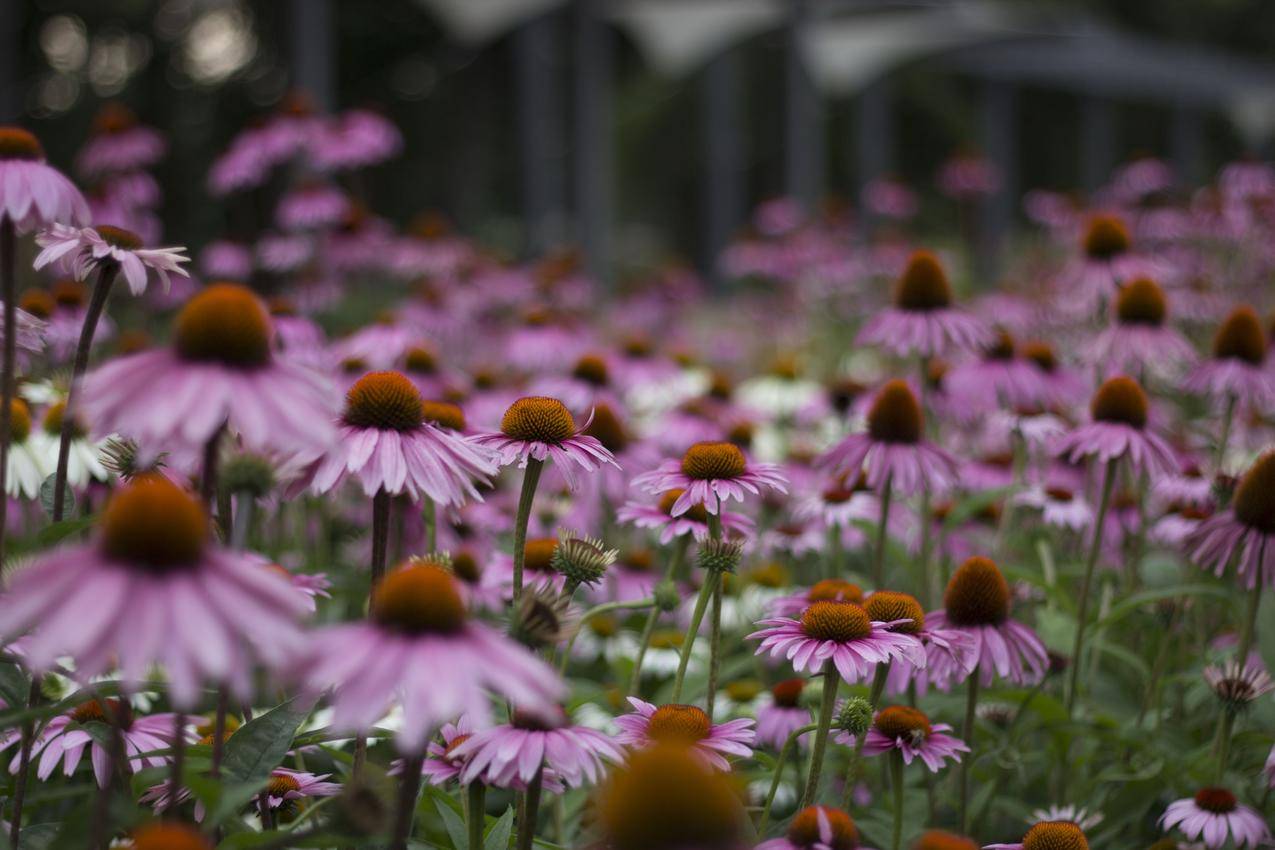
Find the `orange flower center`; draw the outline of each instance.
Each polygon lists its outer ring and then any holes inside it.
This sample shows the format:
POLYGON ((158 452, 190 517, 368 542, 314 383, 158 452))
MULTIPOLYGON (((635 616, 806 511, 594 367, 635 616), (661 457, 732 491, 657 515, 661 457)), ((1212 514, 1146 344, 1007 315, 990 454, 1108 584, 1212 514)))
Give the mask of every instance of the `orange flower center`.
POLYGON ((1267 341, 1260 320, 1251 307, 1241 306, 1234 309, 1217 331, 1213 341, 1213 356, 1217 359, 1235 359, 1254 365, 1260 365, 1264 362, 1267 346, 1267 341))
POLYGON ((1218 787, 1207 787, 1198 791, 1195 796, 1195 802, 1201 808, 1213 813, 1224 814, 1234 811, 1238 805, 1236 796, 1227 789, 1218 787))
POLYGON ((732 479, 737 478, 745 472, 746 462, 743 454, 739 447, 730 442, 702 442, 692 445, 686 452, 681 463, 683 473, 695 480, 732 479))
POLYGON ((142 826, 132 833, 132 850, 212 850, 212 846, 204 836, 195 828, 178 821, 161 821, 142 826))
POLYGON ((976 556, 968 559, 953 573, 945 592, 944 603, 947 617, 954 625, 965 626, 998 625, 1008 619, 1010 594, 1008 584, 995 563, 988 558, 976 556))
POLYGON ((553 556, 559 544, 558 538, 546 537, 529 539, 525 542, 524 555, 524 568, 529 571, 540 573, 554 573, 553 556))
POLYGON ((41 289, 29 289, 24 291, 19 300, 19 307, 23 310, 39 319, 48 319, 56 307, 56 302, 51 294, 41 289))
POLYGON ((894 300, 895 306, 901 309, 911 311, 933 311, 947 308, 952 300, 951 288, 946 274, 939 260, 933 253, 926 251, 917 251, 911 257, 906 268, 897 285, 894 300))
POLYGON ((1089 845, 1083 831, 1074 823, 1067 821, 1039 822, 1029 829, 1022 842, 1023 850, 1088 850, 1089 845))
POLYGON ((866 637, 872 633, 871 619, 865 610, 858 605, 848 602, 818 601, 811 604, 803 613, 800 621, 802 630, 808 637, 818 640, 843 643, 866 637))
POLYGON ((266 793, 270 796, 283 797, 290 792, 300 792, 300 785, 298 781, 294 776, 287 774, 272 774, 266 786, 266 793))
POLYGON ((827 845, 832 850, 854 850, 858 842, 858 833, 856 825, 850 816, 843 811, 826 806, 817 805, 805 808, 793 817, 787 831, 787 837, 790 842, 798 847, 812 847, 823 842, 819 827, 819 815, 821 811, 833 835, 827 845))
POLYGON ((914 444, 920 441, 923 428, 923 413, 915 396, 905 381, 897 379, 887 382, 879 391, 867 416, 868 432, 874 441, 890 443, 914 444))
POLYGON ((611 453, 620 453, 628 446, 629 437, 623 422, 609 404, 602 402, 595 407, 593 418, 585 432, 589 436, 595 437, 611 453))
POLYGON ((1245 524, 1267 534, 1275 533, 1275 450, 1261 456, 1240 480, 1234 495, 1233 508, 1236 518, 1245 524))
POLYGON ((1083 244, 1086 255, 1092 259, 1103 261, 1111 260, 1130 249, 1131 242, 1129 233, 1123 221, 1119 217, 1108 215, 1099 215, 1091 219, 1084 237, 1083 244))
POLYGON ((607 362, 599 355, 584 355, 576 364, 573 370, 573 377, 590 384, 599 387, 607 385, 609 377, 607 362))
MULTIPOLYGON (((58 401, 51 405, 46 411, 43 423, 43 427, 46 433, 53 435, 60 435, 63 427, 66 408, 66 401, 58 401)), ((87 432, 78 418, 71 422, 71 434, 73 439, 81 439, 85 437, 87 432)))
POLYGON ((463 628, 467 615, 464 603, 454 577, 442 568, 426 564, 409 564, 386 574, 374 589, 371 604, 371 617, 383 627, 408 634, 454 634, 463 628))
MULTIPOLYGON (((659 503, 659 508, 664 514, 671 516, 672 507, 685 491, 681 489, 671 489, 664 492, 659 503)), ((708 514, 703 504, 696 504, 689 508, 682 516, 695 522, 706 523, 708 514)))
POLYGON ((576 430, 575 422, 571 414, 560 400, 544 397, 527 397, 516 400, 506 411, 501 420, 501 432, 514 440, 560 444, 573 436, 576 430))
POLYGON ((248 369, 266 365, 270 359, 271 323, 265 306, 251 290, 238 284, 216 283, 209 286, 189 300, 176 317, 174 328, 174 345, 180 356, 189 361, 219 363, 230 367, 248 369))
POLYGON ((919 837, 914 846, 914 850, 979 850, 980 845, 970 838, 954 833, 941 830, 928 830, 919 837))
POLYGON ((841 579, 823 579, 811 587, 807 595, 807 600, 813 603, 819 601, 846 602, 857 604, 862 604, 864 597, 862 589, 854 583, 841 579))
POLYGON ((94 228, 103 240, 114 247, 120 248, 131 251, 135 251, 143 248, 143 242, 137 234, 119 227, 108 225, 98 225, 94 228))
POLYGON ((414 384, 402 373, 391 371, 369 373, 360 378, 347 393, 344 415, 344 421, 351 426, 383 430, 406 431, 418 428, 425 419, 424 406, 419 393, 414 384))
POLYGON ((196 563, 202 554, 208 535, 208 524, 204 508, 197 499, 163 476, 149 475, 134 479, 130 484, 117 490, 106 505, 101 518, 101 546, 104 555, 127 565, 158 573, 170 572, 196 563))
POLYGON ((772 696, 775 705, 788 708, 794 708, 799 706, 800 698, 805 686, 805 680, 798 678, 793 678, 778 683, 772 687, 772 696))
POLYGON ((22 128, 6 126, 0 128, 0 160, 23 160, 38 161, 44 159, 44 153, 41 145, 35 136, 22 128))
POLYGON ((421 406, 421 412, 424 420, 439 426, 456 431, 464 431, 466 424, 465 415, 459 406, 451 403, 439 401, 422 401, 421 406))
POLYGON ((890 628, 890 631, 915 635, 923 630, 925 617, 923 608, 917 599, 907 594, 893 591, 877 591, 867 598, 864 607, 872 621, 885 622, 904 620, 910 621, 890 628))
POLYGON ((647 733, 650 738, 658 742, 690 744, 708 737, 711 731, 711 723, 706 713, 696 706, 679 704, 669 704, 657 708, 648 722, 647 733))
POLYGON ((1116 307, 1118 321, 1123 324, 1139 324, 1159 327, 1164 324, 1167 313, 1167 303, 1162 289, 1153 281, 1147 278, 1137 278, 1122 287, 1117 298, 1116 307))
POLYGON ((1148 412, 1148 399, 1140 385, 1132 378, 1125 376, 1117 376, 1104 382, 1092 398, 1090 407, 1092 417, 1095 421, 1125 424, 1137 429, 1143 428, 1147 422, 1148 412))
POLYGON ((912 707, 895 705, 887 707, 879 711, 874 720, 874 725, 882 734, 891 739, 903 738, 917 744, 928 738, 931 733, 931 727, 928 717, 922 712, 912 707))
POLYGON ((10 407, 9 442, 13 444, 20 444, 25 442, 31 432, 31 417, 29 409, 26 403, 20 399, 11 399, 10 407))
POLYGON ((419 346, 409 349, 405 356, 404 366, 407 371, 419 374, 431 374, 437 370, 437 357, 432 350, 423 346, 419 346))
POLYGON ((1052 346, 1042 341, 1032 341, 1024 344, 1022 348, 1022 356, 1032 362, 1043 371, 1051 373, 1057 368, 1057 360, 1052 346))

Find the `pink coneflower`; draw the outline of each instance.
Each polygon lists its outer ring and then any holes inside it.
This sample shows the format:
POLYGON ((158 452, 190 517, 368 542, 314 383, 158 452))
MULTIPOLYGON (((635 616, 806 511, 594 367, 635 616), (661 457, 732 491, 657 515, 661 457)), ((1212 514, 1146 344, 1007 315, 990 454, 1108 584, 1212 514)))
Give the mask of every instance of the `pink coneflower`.
POLYGON ((803 809, 794 815, 784 835, 758 844, 755 850, 857 850, 869 850, 860 846, 858 829, 851 817, 842 810, 822 805, 814 805, 803 809))
POLYGON ((821 458, 820 465, 839 475, 858 475, 862 469, 867 484, 879 493, 889 490, 894 494, 905 496, 914 494, 923 488, 932 492, 944 489, 955 479, 957 471, 954 457, 924 439, 924 415, 910 387, 903 380, 891 380, 880 389, 867 415, 867 431, 850 435, 842 440, 821 458))
POLYGON ((747 639, 761 639, 757 654, 768 652, 773 656, 785 655, 797 672, 808 670, 815 672, 823 668, 825 662, 831 662, 846 682, 853 683, 868 679, 876 665, 904 659, 919 667, 925 667, 925 651, 919 640, 911 635, 889 631, 890 623, 871 620, 864 608, 851 602, 817 601, 808 606, 798 619, 779 617, 763 619, 758 622, 763 628, 749 635, 747 639))
POLYGON ((952 306, 952 294, 946 273, 937 257, 928 251, 918 251, 912 255, 896 287, 893 306, 882 310, 866 323, 858 335, 858 344, 879 345, 898 355, 917 355, 929 357, 955 350, 975 350, 991 341, 991 330, 979 319, 952 306))
POLYGON ((427 749, 427 756, 422 765, 422 773, 431 785, 441 785, 454 780, 458 781, 466 760, 455 755, 454 750, 471 737, 474 732, 474 728, 467 715, 462 715, 455 723, 449 722, 443 724, 439 732, 442 742, 431 741, 427 749))
POLYGON ((1019 355, 1037 368, 1037 379, 1050 405, 1069 407, 1085 397, 1089 385, 1074 372, 1059 362, 1052 345, 1047 342, 1039 340, 1031 340, 1022 344, 1019 355))
POLYGON ((984 845, 983 850, 1089 850, 1088 840, 1083 831, 1078 825, 1070 821, 1041 821, 1029 828, 1020 843, 984 845))
POLYGON ((860 605, 864 602, 864 591, 856 584, 840 578, 820 580, 804 592, 788 596, 778 597, 771 602, 769 613, 776 617, 798 617, 812 604, 819 601, 848 602, 860 605))
POLYGON ((341 224, 349 214, 350 202, 346 194, 337 187, 320 182, 302 186, 286 194, 280 199, 275 216, 277 226, 284 231, 307 231, 331 228, 341 224))
POLYGON ((68 178, 45 162, 43 148, 34 136, 22 128, 0 126, 0 221, 9 220, 19 234, 57 224, 86 226, 90 220, 90 210, 85 198, 68 178))
POLYGON ((1251 307, 1241 306, 1234 309, 1219 328, 1213 340, 1210 358, 1197 366, 1182 384, 1188 391, 1206 396, 1220 406, 1240 404, 1243 410, 1268 411, 1275 403, 1275 380, 1266 365, 1267 340, 1260 321, 1251 307))
MULTIPOLYGON (((989 686, 996 676, 1018 685, 1031 684, 1040 680, 1048 668, 1048 658, 1044 645, 1032 630, 1010 618, 1010 589, 996 564, 986 558, 976 556, 968 559, 953 573, 944 596, 944 609, 926 614, 926 625, 933 629, 949 629, 965 632, 977 641, 977 669, 982 685, 989 686)), ((941 654, 932 654, 926 667, 927 679, 945 689, 964 680, 970 673, 970 669, 941 654)))
POLYGON ((633 484, 649 493, 664 493, 676 489, 682 491, 669 510, 671 516, 679 516, 700 505, 710 515, 717 515, 722 503, 733 499, 743 502, 746 493, 759 494, 762 487, 785 493, 787 480, 776 464, 750 463, 737 445, 727 442, 701 442, 691 446, 680 461, 667 461, 655 470, 636 477, 633 484))
POLYGON ((327 448, 335 438, 333 394, 325 378, 302 366, 271 355, 271 324, 264 304, 249 290, 236 284, 212 284, 190 300, 176 317, 172 345, 113 360, 86 376, 82 408, 88 421, 101 434, 117 433, 137 440, 145 452, 198 453, 226 426, 251 450, 312 457, 327 448))
POLYGON ((350 476, 356 477, 367 497, 382 491, 392 494, 406 493, 414 502, 426 498, 438 505, 460 505, 469 500, 482 500, 474 484, 486 484, 496 471, 490 452, 462 435, 466 422, 460 407, 444 402, 423 401, 412 382, 399 372, 372 372, 361 377, 349 391, 338 429, 339 439, 306 476, 310 489, 317 493, 330 492, 350 476))
POLYGON ((1093 521, 1093 511, 1085 499, 1078 493, 1066 487, 1034 485, 1013 497, 1013 502, 1040 511, 1042 521, 1048 526, 1072 532, 1084 531, 1093 521))
POLYGON ((905 184, 900 181, 887 178, 879 178, 869 182, 863 189, 861 197, 867 209, 874 215, 884 218, 906 220, 915 217, 919 209, 919 203, 916 193, 905 184))
POLYGON ((190 274, 179 264, 189 262, 189 258, 183 255, 184 247, 146 249, 135 235, 119 228, 103 225, 92 227, 76 228, 56 224, 37 235, 36 241, 43 249, 34 261, 34 269, 39 269, 55 263, 74 275, 77 280, 83 281, 96 269, 107 262, 117 264, 132 293, 137 296, 146 291, 149 268, 156 272, 167 290, 170 272, 187 278, 190 274))
POLYGON ((1262 815, 1251 807, 1239 803, 1234 794, 1225 788, 1212 787, 1199 790, 1194 796, 1172 802, 1157 822, 1166 831, 1176 828, 1193 840, 1201 837, 1210 850, 1223 847, 1229 839, 1238 847, 1258 847, 1270 838, 1271 832, 1262 815))
POLYGON ((1071 315, 1091 314, 1102 304, 1115 297, 1122 283, 1142 275, 1152 275, 1159 271, 1156 265, 1132 250, 1132 240, 1124 220, 1117 215, 1099 212, 1089 219, 1081 238, 1081 255, 1059 278, 1058 306, 1071 315))
POLYGON ((1055 454, 1075 464, 1084 458, 1093 458, 1103 464, 1126 459, 1135 471, 1145 470, 1155 475, 1177 469, 1177 460, 1172 448, 1160 437, 1148 428, 1148 399, 1141 386, 1129 376, 1116 376, 1105 381, 1093 396, 1090 405, 1091 422, 1077 427, 1058 440, 1054 448, 1055 454))
POLYGON ((620 731, 616 738, 619 743, 639 748, 654 744, 676 744, 689 747, 707 765, 722 771, 729 771, 731 766, 726 756, 751 757, 755 735, 753 718, 742 718, 714 725, 707 714, 696 706, 679 704, 655 705, 630 696, 628 701, 636 711, 615 718, 620 731))
POLYGON ((614 456, 596 439, 584 433, 592 419, 578 430, 570 412, 559 400, 534 396, 517 399, 503 414, 500 432, 480 435, 473 439, 477 444, 496 450, 501 467, 518 462, 519 467, 526 467, 530 460, 541 462, 551 459, 569 486, 575 487, 577 467, 591 473, 604 463, 615 464, 614 456))
POLYGON ((293 622, 305 613, 305 603, 287 582, 261 564, 259 557, 225 549, 209 540, 207 517, 200 502, 164 477, 147 475, 118 490, 104 509, 94 541, 55 549, 13 577, 0 612, 0 634, 10 637, 34 629, 26 646, 25 662, 34 672, 45 672, 62 654, 75 658, 77 676, 87 680, 117 665, 125 683, 142 682, 153 664, 166 669, 172 701, 183 708, 196 704, 206 683, 225 683, 242 699, 252 696, 254 662, 277 668, 300 648, 301 636, 293 622))
POLYGON ((954 200, 967 201, 975 200, 995 193, 1001 185, 1001 177, 994 163, 986 157, 973 153, 964 152, 955 154, 944 163, 936 178, 936 184, 941 192, 954 200))
POLYGON ((309 144, 310 157, 317 168, 327 171, 354 170, 378 164, 394 156, 401 151, 403 144, 402 135, 392 121, 370 109, 350 109, 330 120, 309 144))
POLYGON ((1038 407, 1053 401, 1047 384, 1040 379, 1039 371, 1033 362, 1019 356, 1014 339, 1007 331, 999 330, 991 344, 983 348, 981 357, 977 360, 956 365, 944 375, 943 384, 945 394, 952 404, 968 409, 970 415, 991 411, 1001 407, 1016 409, 1038 407))
POLYGON ((506 788, 529 785, 542 769, 552 771, 568 789, 596 784, 604 772, 606 763, 620 763, 624 757, 623 750, 606 734, 586 727, 570 724, 560 710, 556 721, 547 721, 539 715, 515 710, 509 723, 476 732, 452 750, 452 756, 465 762, 459 781, 463 784, 480 781, 487 785, 506 788))
POLYGON ((780 682, 771 688, 769 704, 760 707, 756 713, 756 740, 759 745, 767 746, 775 750, 780 750, 794 731, 810 723, 812 718, 809 708, 801 705, 801 697, 806 681, 800 678, 794 678, 780 682))
POLYGON ((201 272, 206 278, 217 280, 247 281, 252 274, 254 262, 253 251, 249 245, 228 239, 221 239, 208 244, 199 252, 198 265, 201 272))
MULTIPOLYGON (((960 763, 962 753, 970 753, 970 748, 962 741, 946 733, 952 729, 948 724, 932 724, 924 713, 914 708, 896 705, 887 707, 877 712, 872 726, 867 733, 863 749, 864 755, 879 755, 898 750, 905 764, 909 764, 918 756, 932 772, 937 773, 949 758, 960 763)), ((853 745, 855 738, 848 733, 842 732, 836 737, 839 743, 853 745)))
POLYGON ((1256 591, 1260 586, 1275 587, 1275 503, 1271 502, 1275 489, 1275 451, 1268 451, 1255 462, 1240 480, 1229 508, 1205 520, 1187 540, 1188 551, 1195 562, 1221 576, 1234 560, 1237 577, 1244 588, 1256 591))
POLYGON ((927 671, 931 668, 941 669, 961 681, 972 672, 979 662, 979 642, 975 637, 959 629, 950 627, 937 627, 927 618, 919 601, 908 594, 886 590, 877 590, 862 603, 871 620, 893 624, 887 628, 893 632, 910 635, 921 642, 925 650, 925 664, 918 666, 909 658, 899 658, 889 665, 884 691, 893 694, 904 694, 914 683, 918 694, 925 694, 929 681, 927 671))
MULTIPOLYGON (((658 504, 630 501, 621 506, 617 512, 617 519, 621 522, 631 523, 640 528, 659 529, 659 542, 665 545, 682 536, 692 535, 696 541, 703 541, 709 537, 708 512, 704 505, 693 505, 685 512, 679 515, 672 514, 673 507, 686 491, 675 487, 661 494, 658 504)), ((754 529, 754 522, 746 516, 721 510, 718 514, 724 534, 729 537, 750 536, 754 529)))
POLYGON ((269 233, 261 236, 256 243, 256 259, 263 270, 283 275, 297 272, 315 256, 315 238, 310 234, 281 234, 269 233))
POLYGON ((103 105, 93 120, 93 134, 77 154, 75 162, 76 171, 85 177, 96 177, 104 174, 130 171, 148 168, 160 160, 166 152, 167 146, 161 134, 156 130, 139 124, 136 114, 127 106, 115 100, 103 105))
POLYGON ((881 507, 879 498, 868 488, 863 475, 840 474, 834 477, 826 486, 800 499, 794 507, 793 513, 795 518, 804 520, 817 519, 827 526, 846 529, 856 528, 860 522, 875 522, 879 519, 881 507))
POLYGON ((1106 372, 1148 373, 1164 376, 1175 374, 1179 368, 1195 360, 1195 349, 1181 334, 1168 323, 1168 305, 1163 290, 1151 278, 1141 277, 1125 283, 1115 297, 1115 322, 1100 333, 1085 349, 1086 359, 1106 372))
MULTIPOLYGON (((342 787, 339 783, 326 781, 331 774, 316 774, 278 767, 272 770, 258 801, 264 798, 267 810, 274 816, 286 822, 291 820, 301 813, 303 800, 313 797, 331 797, 341 793, 342 787)), ((171 808, 171 784, 165 783, 151 787, 139 798, 140 802, 152 804, 156 811, 165 812, 171 808)), ((194 819, 202 823, 207 813, 204 802, 196 800, 193 811, 194 819)), ((191 799, 193 795, 189 789, 183 788, 177 793, 177 803, 183 803, 191 799)))
POLYGON ((387 574, 373 590, 370 620, 327 627, 315 633, 299 664, 305 689, 316 693, 331 690, 334 727, 366 732, 395 702, 403 708, 404 722, 396 737, 400 750, 408 754, 422 753, 430 734, 448 719, 467 713, 477 729, 490 725, 489 691, 530 711, 544 713, 555 711, 565 689, 554 670, 527 650, 486 625, 470 619, 456 578, 433 564, 409 564, 387 574))
MULTIPOLYGON (((91 722, 113 724, 119 727, 131 770, 136 771, 150 767, 161 767, 167 763, 167 757, 154 754, 171 748, 175 717, 171 714, 157 714, 138 717, 126 701, 108 699, 105 709, 100 701, 91 698, 65 714, 54 717, 35 735, 30 757, 37 762, 37 775, 42 781, 48 779, 61 760, 64 775, 69 776, 75 771, 88 746, 95 777, 100 787, 106 788, 110 780, 111 758, 107 747, 97 741, 82 726, 91 722)), ((20 767, 20 754, 15 756, 9 769, 16 774, 20 767)), ((3 744, 2 749, 18 741, 17 735, 3 744)))

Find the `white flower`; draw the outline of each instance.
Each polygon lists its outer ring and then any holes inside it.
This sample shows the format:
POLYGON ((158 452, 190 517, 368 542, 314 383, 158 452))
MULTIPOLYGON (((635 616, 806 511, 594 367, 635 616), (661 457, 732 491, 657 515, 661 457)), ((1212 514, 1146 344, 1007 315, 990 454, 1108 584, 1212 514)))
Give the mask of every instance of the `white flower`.
POLYGON ((188 272, 179 265, 190 261, 182 252, 185 246, 145 249, 136 235, 118 228, 103 226, 96 228, 77 228, 55 224, 36 235, 36 241, 43 249, 34 262, 34 268, 38 270, 55 263, 79 280, 85 280, 92 271, 106 261, 117 262, 132 294, 139 295, 145 291, 147 283, 147 268, 156 270, 167 292, 170 284, 168 272, 188 277, 188 272))

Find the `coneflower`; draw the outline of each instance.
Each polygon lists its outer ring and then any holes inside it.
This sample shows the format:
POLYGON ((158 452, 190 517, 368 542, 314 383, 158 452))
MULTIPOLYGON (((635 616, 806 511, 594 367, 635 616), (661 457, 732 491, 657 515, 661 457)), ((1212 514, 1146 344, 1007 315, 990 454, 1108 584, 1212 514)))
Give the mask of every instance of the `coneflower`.
POLYGON ((897 282, 892 305, 878 313, 864 325, 858 336, 858 344, 879 345, 898 355, 915 355, 926 358, 955 351, 971 351, 987 344, 992 338, 991 331, 983 321, 953 306, 953 296, 946 272, 937 256, 927 251, 917 251, 909 258, 906 268, 897 282))

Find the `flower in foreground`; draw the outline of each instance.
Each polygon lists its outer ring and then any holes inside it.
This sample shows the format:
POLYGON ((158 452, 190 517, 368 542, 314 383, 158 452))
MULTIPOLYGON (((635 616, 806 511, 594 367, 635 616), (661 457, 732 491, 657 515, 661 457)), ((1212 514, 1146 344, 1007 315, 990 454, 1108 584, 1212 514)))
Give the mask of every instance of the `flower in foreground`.
POLYGON ((370 372, 358 380, 349 391, 338 427, 339 439, 305 477, 315 493, 330 492, 349 476, 355 476, 369 498, 382 490, 391 494, 406 493, 414 502, 426 498, 439 505, 461 505, 468 501, 482 501, 475 484, 486 484, 497 471, 490 452, 464 436, 465 418, 462 409, 447 402, 423 401, 414 384, 399 371, 370 372))
POLYGON ((628 700, 636 711, 615 718, 621 731, 617 737, 618 742, 634 747, 642 747, 654 743, 675 744, 688 747, 707 765, 721 771, 731 770, 726 756, 731 755, 747 758, 751 756, 755 736, 752 718, 742 718, 714 725, 706 713, 696 706, 679 704, 657 706, 630 696, 628 700))
POLYGON ((526 467, 529 460, 543 461, 551 458, 570 487, 574 488, 576 480, 575 466, 591 473, 604 463, 615 464, 614 457, 597 439, 585 434, 590 422, 578 429, 570 412, 559 400, 534 396, 517 399, 503 414, 500 432, 480 435, 474 438, 476 443, 496 450, 501 467, 518 462, 519 467, 526 467))
POLYGON ((486 625, 470 619, 457 579, 440 567, 426 563, 408 564, 387 574, 373 591, 369 621, 330 626, 315 633, 299 664, 305 689, 316 693, 331 690, 335 728, 367 732, 395 703, 403 708, 404 722, 395 739, 401 751, 408 754, 423 752, 429 736, 445 722, 466 713, 478 729, 488 727, 492 718, 488 691, 537 713, 555 711, 564 689, 554 670, 527 650, 486 625))
POLYGON ((1197 564, 1221 577, 1233 561, 1239 583, 1250 590, 1257 585, 1275 586, 1275 466, 1275 451, 1269 451, 1261 456, 1240 480, 1229 508, 1205 520, 1187 539, 1188 553, 1197 564))
POLYGON ((749 639, 761 639, 757 654, 768 652, 773 656, 785 655, 796 671, 819 672, 830 659, 845 682, 854 683, 869 678, 876 665, 903 659, 922 669, 926 662, 924 648, 918 639, 910 635, 889 631, 890 623, 873 621, 862 607, 851 602, 819 601, 808 606, 798 619, 779 617, 758 621, 764 628, 749 635, 749 639))
POLYGON ((682 848, 714 848, 718 850, 738 850, 746 845, 742 838, 744 812, 732 780, 727 775, 713 771, 683 746, 667 743, 633 753, 624 766, 616 769, 601 790, 597 800, 597 823, 604 845, 614 850, 678 850, 682 848))
POLYGON ((1160 826, 1167 831, 1176 828, 1191 839, 1202 838, 1207 848, 1220 848, 1231 838, 1236 847, 1256 847, 1266 842, 1271 836, 1270 830, 1261 814, 1252 808, 1239 803, 1234 794, 1225 788, 1211 787, 1199 790, 1194 796, 1172 802, 1158 821, 1160 826))
POLYGON ((892 306, 880 312, 865 325, 858 335, 859 344, 880 345, 899 355, 917 354, 927 357, 953 350, 974 350, 991 341, 991 331, 983 321, 952 306, 953 297, 946 273, 937 257, 928 251, 916 251, 909 260, 905 270, 897 283, 892 306))
POLYGON ((822 805, 814 805, 803 809, 794 816, 783 836, 763 842, 757 846, 756 850, 853 850, 860 847, 858 829, 852 818, 842 810, 822 805))
MULTIPOLYGON (((878 712, 867 734, 863 750, 865 755, 873 756, 899 750, 906 765, 919 757, 932 772, 937 772, 948 758, 960 762, 961 754, 971 751, 964 742, 946 733, 952 729, 949 724, 932 724, 924 713, 908 706, 889 706, 878 712)), ((839 744, 854 745, 854 737, 842 732, 836 737, 839 744)))
POLYGON ((1041 821, 1030 827, 1020 843, 984 845, 984 850, 1089 850, 1088 840, 1083 831, 1076 823, 1069 821, 1041 821))
POLYGON ((311 457, 325 450, 337 436, 333 423, 335 405, 330 386, 323 377, 305 367, 274 356, 271 351, 271 324, 265 305, 246 287, 222 282, 208 286, 188 302, 175 319, 172 345, 113 360, 90 373, 85 380, 82 410, 97 434, 117 433, 135 439, 151 457, 165 450, 182 457, 196 456, 224 426, 241 437, 245 449, 311 457))
POLYGON ((903 380, 891 380, 881 387, 867 415, 867 431, 849 435, 826 453, 819 463, 837 475, 857 476, 863 469, 869 486, 880 493, 888 484, 893 493, 903 496, 912 495, 923 488, 932 492, 943 489, 956 478, 956 463, 952 456, 924 439, 924 414, 910 387, 903 380))
POLYGON ((34 269, 56 264, 70 273, 78 280, 83 281, 96 269, 108 263, 117 263, 133 295, 141 295, 147 289, 148 269, 154 270, 160 278, 166 292, 170 285, 169 272, 185 277, 190 275, 180 264, 189 262, 189 258, 182 253, 184 246, 146 249, 138 236, 121 228, 106 225, 78 228, 55 224, 35 237, 42 250, 34 262, 34 269))
POLYGON ((1060 439, 1055 447, 1055 454, 1075 463, 1086 457, 1092 457, 1104 464, 1114 460, 1127 459, 1135 471, 1146 470, 1154 476, 1178 469, 1174 451, 1164 440, 1148 428, 1148 398, 1139 383, 1127 376, 1116 376, 1105 381, 1093 396, 1090 404, 1091 422, 1077 427, 1060 439))
MULTIPOLYGON (((928 613, 926 623, 932 629, 950 629, 964 632, 978 641, 977 662, 981 683, 987 687, 996 675, 1015 684, 1029 684, 1041 680, 1048 667, 1048 658, 1044 645, 1032 630, 1010 618, 1010 589, 996 564, 987 558, 975 556, 968 559, 953 573, 944 595, 944 609, 928 613)), ((956 657, 932 652, 926 672, 928 679, 943 689, 965 680, 971 670, 959 664, 956 657)))
POLYGON ((560 710, 555 712, 556 720, 548 721, 532 713, 515 710, 510 722, 473 733, 466 740, 451 748, 450 756, 465 763, 458 780, 463 784, 480 781, 489 786, 506 787, 527 787, 542 769, 550 771, 570 788, 596 784, 603 775, 606 762, 617 763, 623 761, 623 751, 608 735, 587 727, 570 724, 560 710))
POLYGON ((90 219, 90 210, 83 196, 70 180, 59 171, 46 163, 42 146, 33 134, 20 128, 0 125, 0 220, 9 219, 20 234, 57 223, 86 226, 90 219))
POLYGON ((63 655, 73 657, 77 676, 85 681, 117 666, 125 683, 140 683, 155 664, 166 669, 172 701, 179 707, 190 708, 202 697, 202 685, 226 683, 237 696, 249 699, 253 690, 252 674, 257 661, 275 670, 298 651, 303 638, 294 623, 305 613, 305 603, 287 581, 263 566, 259 556, 226 549, 210 539, 208 519, 200 501, 162 476, 147 475, 116 491, 100 517, 96 537, 88 543, 67 545, 45 554, 13 577, 0 608, 0 634, 10 638, 33 629, 26 645, 25 662, 32 671, 43 674, 63 655))
POLYGON ((738 445, 727 442, 699 442, 687 449, 682 459, 667 461, 655 470, 635 477, 633 484, 649 493, 664 494, 676 490, 681 492, 668 510, 674 518, 685 514, 700 506, 709 514, 718 515, 722 503, 733 499, 744 502, 746 492, 756 495, 765 487, 785 494, 787 480, 776 464, 749 462, 738 445))

